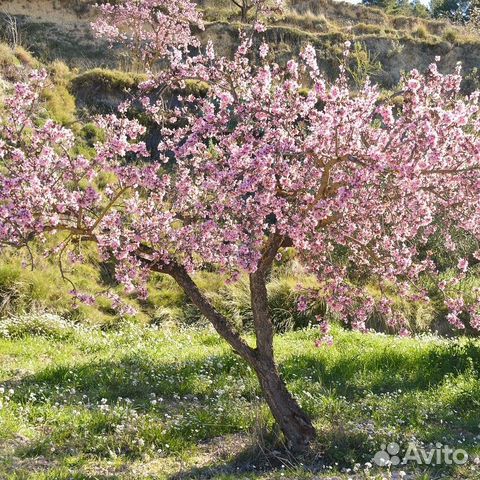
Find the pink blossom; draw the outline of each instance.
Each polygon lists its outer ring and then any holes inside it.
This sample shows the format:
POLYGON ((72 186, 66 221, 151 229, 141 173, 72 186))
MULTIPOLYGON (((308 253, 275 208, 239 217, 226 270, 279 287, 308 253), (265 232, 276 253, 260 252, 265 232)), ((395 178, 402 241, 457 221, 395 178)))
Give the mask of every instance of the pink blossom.
POLYGON ((264 24, 260 22, 256 22, 254 26, 255 31, 259 33, 267 31, 266 30, 266 28, 264 24))
POLYGON ((135 0, 126 0, 116 4, 106 3, 96 6, 99 11, 98 19, 91 25, 97 36, 108 39, 112 45, 119 42, 129 47, 131 52, 136 54, 145 61, 153 62, 171 54, 173 48, 186 50, 191 46, 198 46, 199 42, 191 33, 191 25, 204 29, 202 18, 194 3, 189 0, 143 0, 139 2, 135 0))
POLYGON ((406 328, 404 326, 399 332, 399 336, 404 337, 409 337, 411 336, 411 332, 406 328))
POLYGON ((420 83, 416 78, 412 78, 408 81, 407 85, 409 89, 413 91, 417 91, 420 87, 420 83))
POLYGON ((468 260, 463 258, 458 261, 458 267, 462 272, 466 272, 468 269, 468 260))
POLYGON ((268 55, 269 47, 267 43, 262 43, 260 47, 259 48, 259 54, 261 58, 265 58, 268 55))
MULTIPOLYGON (((75 134, 51 121, 39 122, 42 114, 35 106, 47 79, 47 72, 34 72, 28 81, 18 83, 6 97, 1 113, 0 242, 20 247, 34 238, 44 238, 56 231, 95 244, 102 259, 115 263, 116 277, 127 291, 145 297, 147 280, 152 271, 166 271, 176 264, 189 273, 206 267, 217 269, 231 281, 257 271, 273 238, 278 242, 268 261, 273 262, 280 247, 292 246, 299 262, 321 285, 320 291, 306 291, 297 303, 302 312, 320 295, 330 310, 358 330, 365 331, 372 314, 379 309, 396 332, 407 324, 386 299, 372 299, 365 290, 351 283, 350 271, 366 272, 386 298, 385 291, 426 301, 419 278, 426 273, 438 275, 434 257, 420 248, 435 238, 444 238, 446 247, 455 252, 455 242, 449 235, 452 227, 480 240, 480 142, 475 133, 480 125, 478 98, 459 96, 461 76, 457 72, 445 76, 432 67, 425 76, 414 70, 405 76, 404 106, 394 109, 389 99, 368 82, 357 91, 350 91, 345 70, 332 82, 323 77, 318 67, 314 48, 306 45, 299 59, 289 59, 284 67, 268 60, 265 49, 254 61, 252 36, 241 34, 239 47, 231 59, 217 54, 210 43, 204 51, 189 27, 202 21, 192 2, 128 1, 117 4, 101 6, 103 24, 97 28, 110 40, 144 45, 142 53, 147 63, 162 59, 167 69, 154 73, 141 85, 141 100, 130 105, 143 105, 150 129, 156 128, 160 140, 156 153, 160 161, 148 161, 151 154, 142 140, 146 127, 128 117, 129 103, 116 115, 102 116, 96 121, 105 134, 90 159, 75 153, 75 134), (157 98, 158 92, 183 90, 188 79, 201 79, 210 85, 206 92, 179 99, 174 105, 157 98), (107 176, 105 188, 98 188, 98 176, 107 176), (346 254, 339 263, 336 252, 340 247, 346 254)), ((461 304, 454 292, 461 276, 440 286, 452 323, 458 327, 475 313, 476 297, 461 304)), ((464 275, 468 265, 464 259, 457 265, 464 275)))
POLYGON ((334 338, 330 335, 327 335, 315 341, 315 345, 318 349, 319 348, 323 346, 329 346, 329 347, 333 346, 334 342, 334 338))

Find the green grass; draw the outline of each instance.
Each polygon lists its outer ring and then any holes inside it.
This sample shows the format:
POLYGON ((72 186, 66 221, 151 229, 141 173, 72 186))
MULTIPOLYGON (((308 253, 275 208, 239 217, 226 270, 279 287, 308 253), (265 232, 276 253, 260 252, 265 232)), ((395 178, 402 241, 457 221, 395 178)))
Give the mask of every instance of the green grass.
MULTIPOLYGON (((386 470, 366 470, 365 465, 384 442, 440 442, 453 446, 460 445, 473 457, 480 454, 478 443, 480 411, 480 341, 460 339, 451 341, 430 337, 402 339, 380 335, 364 335, 336 329, 334 347, 314 347, 316 331, 311 329, 279 335, 275 345, 283 375, 291 391, 314 420, 318 433, 317 443, 302 465, 274 450, 271 442, 272 420, 250 369, 208 328, 149 328, 127 325, 120 329, 107 331, 76 326, 50 317, 42 324, 41 318, 21 317, 10 323, 9 335, 0 330, 0 414, 0 479, 64 479, 277 478, 349 478, 346 469, 357 467, 359 478, 382 478, 386 470)), ((477 478, 471 464, 463 467, 413 468, 414 478, 477 478)))
POLYGON ((127 92, 135 93, 138 89, 138 85, 147 78, 145 74, 130 73, 122 71, 97 68, 80 73, 72 78, 69 85, 69 90, 75 98, 77 103, 77 107, 86 108, 88 112, 87 117, 94 113, 109 113, 116 112, 119 103, 127 98, 127 92))
MULTIPOLYGON (((2 318, 23 313, 33 313, 46 311, 60 315, 74 321, 107 325, 118 322, 120 318, 112 308, 111 301, 102 296, 94 306, 75 302, 70 292, 73 288, 70 283, 62 279, 56 259, 48 258, 43 258, 38 244, 32 246, 35 260, 33 269, 29 268, 28 257, 25 251, 11 250, 3 250, 0 262, 0 323, 2 318)), ((74 265, 66 260, 65 264, 68 278, 72 281, 78 291, 90 293, 94 295, 108 288, 122 296, 123 301, 136 306, 138 313, 134 318, 139 322, 146 322, 148 318, 137 301, 128 297, 115 283, 111 266, 106 263, 100 262, 95 251, 87 245, 83 250, 84 262, 74 265)), ((62 239, 58 237, 51 240, 50 248, 56 245, 62 239)))

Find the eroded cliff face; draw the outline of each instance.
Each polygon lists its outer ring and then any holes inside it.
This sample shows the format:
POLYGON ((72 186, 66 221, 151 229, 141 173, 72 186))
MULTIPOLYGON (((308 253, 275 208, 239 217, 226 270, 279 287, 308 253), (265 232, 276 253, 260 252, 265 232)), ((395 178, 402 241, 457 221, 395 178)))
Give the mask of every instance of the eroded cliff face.
MULTIPOLYGON (((462 62, 465 74, 469 76, 465 86, 469 89, 478 86, 480 63, 480 36, 471 35, 467 37, 444 22, 403 17, 391 17, 376 9, 337 3, 327 0, 307 0, 295 2, 289 14, 271 24, 265 35, 280 62, 298 53, 303 45, 310 42, 317 48, 319 61, 323 70, 330 76, 335 75, 343 44, 347 39, 360 42, 369 53, 372 60, 381 63, 381 69, 372 79, 388 89, 398 83, 402 72, 415 68, 423 71, 436 57, 441 55, 440 70, 452 71, 458 62, 462 62)), ((130 63, 128 52, 109 48, 106 43, 94 38, 89 25, 95 14, 93 6, 96 0, 0 0, 0 10, 2 18, 1 37, 9 43, 12 39, 12 24, 16 24, 17 35, 20 42, 38 58, 47 61, 61 59, 69 65, 83 70, 98 67, 116 68, 129 71, 130 63)), ((221 54, 230 54, 237 42, 239 25, 234 13, 228 16, 229 20, 206 9, 207 27, 205 32, 201 34, 204 39, 212 38, 221 54)), ((201 5, 206 6, 222 0, 202 0, 201 5)))
POLYGON ((37 58, 47 61, 58 59, 63 60, 70 65, 82 68, 90 68, 96 66, 118 66, 117 55, 105 43, 94 38, 90 27, 90 23, 94 16, 93 1, 88 0, 0 0, 0 13, 1 23, 0 38, 10 44, 13 36, 12 28, 16 28, 19 43, 33 53, 37 58))

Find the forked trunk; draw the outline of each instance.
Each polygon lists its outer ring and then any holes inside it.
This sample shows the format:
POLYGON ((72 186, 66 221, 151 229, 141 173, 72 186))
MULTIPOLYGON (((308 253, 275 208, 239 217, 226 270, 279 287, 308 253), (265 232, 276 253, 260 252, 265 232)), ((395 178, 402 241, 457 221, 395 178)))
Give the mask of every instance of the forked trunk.
POLYGON ((252 365, 256 372, 266 400, 275 419, 283 433, 290 449, 299 452, 304 451, 315 436, 315 430, 310 419, 301 409, 297 402, 289 392, 278 371, 275 361, 273 345, 274 329, 269 312, 268 295, 266 284, 266 273, 269 269, 274 256, 282 240, 274 236, 265 252, 257 270, 250 275, 250 289, 253 318, 257 345, 255 358, 252 365))
POLYGON ((257 344, 256 348, 250 347, 231 327, 227 319, 221 315, 201 292, 183 267, 173 264, 161 271, 173 276, 191 300, 210 321, 218 332, 232 347, 256 372, 263 393, 274 418, 284 435, 288 446, 292 451, 301 452, 305 450, 315 435, 315 430, 310 420, 289 392, 279 373, 274 359, 273 342, 274 329, 269 315, 264 270, 262 269, 250 276, 250 283, 253 315, 257 344))
POLYGON ((280 376, 273 359, 271 360, 257 360, 257 365, 254 366, 263 394, 272 414, 285 437, 289 449, 298 453, 305 451, 310 443, 315 438, 315 430, 309 417, 305 414, 296 401, 287 389, 285 384, 280 376))

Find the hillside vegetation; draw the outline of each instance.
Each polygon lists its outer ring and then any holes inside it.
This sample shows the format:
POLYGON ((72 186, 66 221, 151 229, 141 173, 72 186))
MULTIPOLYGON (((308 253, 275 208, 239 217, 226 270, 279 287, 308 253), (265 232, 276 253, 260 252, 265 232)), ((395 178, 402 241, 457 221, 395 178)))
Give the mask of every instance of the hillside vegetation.
MULTIPOLYGON (((34 243, 31 252, 3 249, 0 261, 0 480, 99 480, 288 479, 292 480, 403 479, 480 479, 480 341, 452 330, 447 321, 437 281, 452 278, 457 272, 441 237, 430 244, 440 271, 440 278, 421 277, 432 303, 394 298, 394 308, 406 315, 413 338, 396 338, 380 312, 374 311, 366 325, 382 333, 361 334, 342 328, 340 320, 321 299, 300 313, 300 286, 320 288, 317 281, 299 266, 293 250, 285 247, 274 264, 268 285, 269 307, 276 332, 275 346, 281 373, 293 395, 312 419, 319 434, 309 454, 295 459, 279 446, 277 430, 252 369, 222 341, 171 278, 154 274, 149 281, 147 301, 125 293, 116 280, 112 263, 103 261, 93 249, 85 247, 81 264, 64 261, 62 279, 57 262, 38 254, 34 243), (465 449, 471 461, 466 465, 406 466, 402 474, 372 465, 372 458, 387 442, 398 442, 404 449, 409 441, 433 449, 437 442, 465 449), (72 287, 96 295, 109 290, 132 310, 118 311, 112 298, 103 296, 94 306, 75 302, 70 293, 72 287), (317 345, 319 316, 332 322, 334 346, 317 345)), ((75 152, 91 158, 94 144, 104 135, 94 124, 94 114, 114 112, 120 102, 134 94, 145 73, 135 70, 127 52, 110 48, 93 37, 88 26, 93 14, 90 0, 2 0, 4 43, 0 43, 0 97, 32 69, 47 68, 50 81, 41 98, 45 116, 71 129, 77 138, 75 152)), ((280 62, 309 42, 316 46, 324 72, 334 76, 344 41, 354 40, 350 77, 359 84, 369 74, 386 89, 396 85, 403 70, 426 67, 436 55, 442 55, 441 69, 452 70, 458 60, 465 64, 467 90, 479 85, 480 38, 447 22, 384 14, 381 10, 323 0, 292 3, 284 16, 271 19, 265 35, 280 62)), ((215 307, 252 343, 252 311, 247 276, 232 285, 216 271, 197 272, 195 280, 215 307)), ((224 53, 231 53, 240 25, 238 15, 227 0, 205 0, 201 5, 208 23, 204 37, 211 37, 224 53)), ((458 295, 470 296, 480 287, 480 263, 456 286, 458 295)), ((351 277, 374 297, 380 293, 367 276, 354 271, 351 277)), ((472 248, 469 237, 458 240, 463 257, 471 258, 472 248)), ((200 94, 210 87, 202 82, 189 82, 184 89, 200 94)), ((105 189, 107 173, 96 177, 95 189, 105 189)), ((149 146, 159 142, 151 128, 146 139, 149 146)), ((468 329, 460 333, 478 337, 478 333, 468 329)))
MULTIPOLYGON (((370 72, 376 81, 387 87, 391 87, 397 83, 403 71, 413 68, 423 69, 438 55, 442 57, 440 68, 451 71, 459 60, 464 66, 465 72, 472 77, 470 81, 479 81, 476 69, 480 64, 480 42, 478 36, 449 22, 405 16, 388 15, 379 9, 329 0, 293 0, 282 16, 269 19, 270 26, 265 35, 280 60, 287 58, 291 52, 298 52, 301 46, 308 42, 316 46, 323 69, 330 74, 335 74, 343 42, 348 39, 359 43, 365 51, 358 59, 359 63, 380 64, 381 68, 373 68, 370 72)), ((60 59, 82 69, 106 66, 111 68, 130 69, 131 65, 127 52, 108 49, 107 45, 93 38, 89 25, 94 13, 91 0, 41 0, 34 2, 26 0, 2 0, 1 11, 16 18, 18 35, 23 45, 44 60, 60 59)), ((234 47, 240 24, 236 7, 228 0, 205 0, 199 3, 208 22, 204 37, 212 38, 222 53, 230 53, 234 47)), ((6 41, 11 34, 9 28, 3 28, 3 34, 6 41)), ((12 20, 4 15, 4 22, 7 27, 12 20)))

